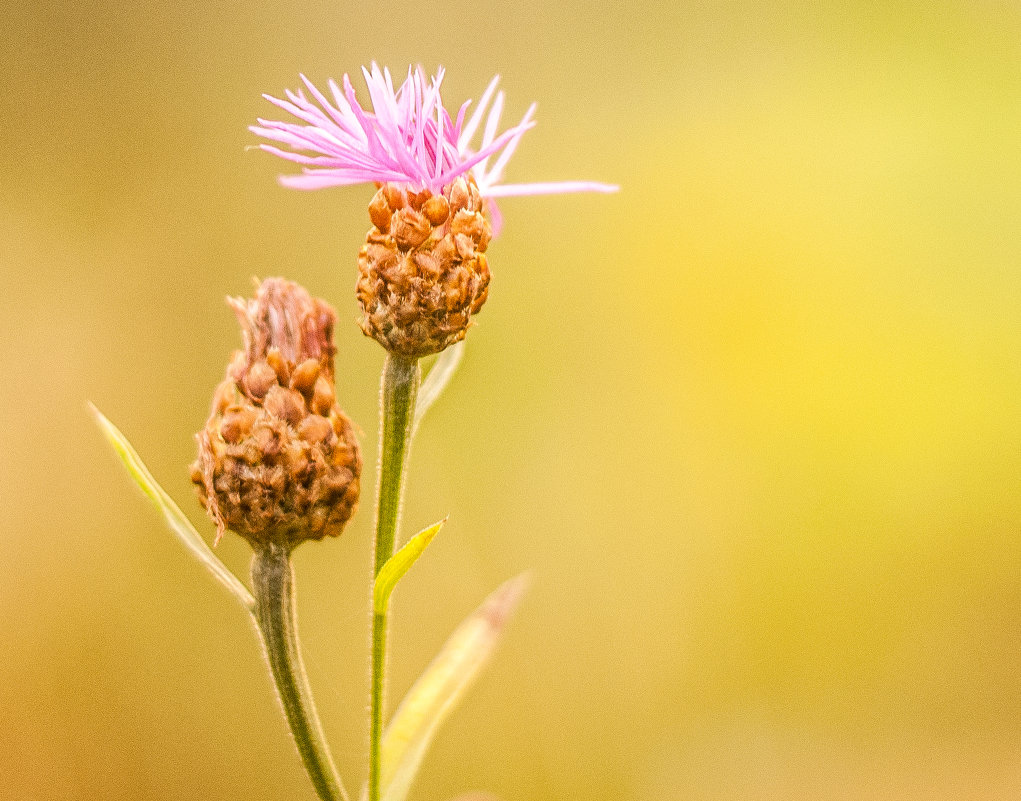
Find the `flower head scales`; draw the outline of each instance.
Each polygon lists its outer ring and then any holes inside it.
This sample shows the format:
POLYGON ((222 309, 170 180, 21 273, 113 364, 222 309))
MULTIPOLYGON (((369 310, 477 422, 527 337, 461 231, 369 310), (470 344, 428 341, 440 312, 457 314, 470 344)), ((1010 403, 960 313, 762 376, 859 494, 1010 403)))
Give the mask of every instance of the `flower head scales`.
POLYGON ((442 67, 430 80, 421 69, 410 69, 406 79, 395 91, 391 73, 373 63, 370 69, 362 68, 371 101, 371 112, 360 105, 348 75, 343 75, 343 90, 331 79, 328 84, 333 103, 304 76, 300 76, 307 90, 287 91, 285 100, 266 95, 267 99, 302 122, 295 123, 261 119, 249 130, 286 148, 264 143, 261 149, 303 166, 302 174, 281 176, 281 183, 291 188, 314 189, 363 183, 398 183, 411 189, 439 193, 458 177, 471 173, 483 198, 590 191, 613 192, 617 187, 593 182, 501 184, 504 169, 526 131, 533 127, 534 103, 517 125, 497 134, 504 101, 503 91, 497 92, 498 76, 493 78, 471 115, 467 116, 471 101, 466 101, 452 118, 441 100, 442 67), (481 128, 481 145, 475 150, 471 143, 481 128))

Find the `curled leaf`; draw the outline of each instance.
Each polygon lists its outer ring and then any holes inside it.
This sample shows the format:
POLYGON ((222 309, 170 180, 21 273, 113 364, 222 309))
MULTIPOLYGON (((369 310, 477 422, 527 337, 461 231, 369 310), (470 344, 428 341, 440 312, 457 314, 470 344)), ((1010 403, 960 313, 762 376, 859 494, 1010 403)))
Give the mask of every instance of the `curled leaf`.
POLYGON ((486 663, 499 640, 510 616, 523 594, 527 584, 527 574, 522 574, 504 583, 485 600, 480 607, 455 630, 436 657, 406 695, 385 732, 381 749, 381 777, 382 797, 384 801, 404 801, 435 733, 486 663))
POLYGON ((102 431, 135 482, 163 515, 167 525, 183 544, 241 603, 249 612, 254 614, 255 602, 250 592, 214 553, 177 505, 157 482, 127 439, 92 403, 88 404, 102 431))
POLYGON ((385 614, 391 593, 399 581, 417 560, 448 519, 444 519, 424 529, 414 536, 384 564, 374 582, 373 591, 373 601, 374 613, 378 615, 385 614))

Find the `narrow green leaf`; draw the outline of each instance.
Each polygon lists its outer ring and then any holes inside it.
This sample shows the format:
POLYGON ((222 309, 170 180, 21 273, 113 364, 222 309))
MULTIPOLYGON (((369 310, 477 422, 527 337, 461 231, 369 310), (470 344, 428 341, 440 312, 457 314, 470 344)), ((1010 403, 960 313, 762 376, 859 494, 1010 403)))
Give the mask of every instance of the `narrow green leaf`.
POLYGON ((385 615, 391 593, 399 581, 417 560, 448 519, 444 519, 421 531, 413 537, 384 564, 374 582, 373 591, 373 603, 375 615, 385 615))
POLYGON ((463 340, 449 347, 440 353, 429 372, 423 381, 418 393, 417 404, 413 428, 417 428, 426 412, 440 396, 443 392, 459 366, 463 358, 465 344, 463 340))
POLYGON ((190 552, 202 562, 210 571, 242 604, 249 612, 254 614, 255 604, 253 597, 244 585, 213 552, 180 509, 156 481, 127 439, 92 403, 88 404, 103 432, 133 479, 163 515, 168 526, 190 552))
POLYGON ((383 801, 404 801, 435 733, 479 673, 494 649, 510 616, 527 586, 527 574, 522 574, 504 583, 485 600, 481 606, 454 631, 437 656, 407 694, 386 730, 382 744, 381 781, 383 801))

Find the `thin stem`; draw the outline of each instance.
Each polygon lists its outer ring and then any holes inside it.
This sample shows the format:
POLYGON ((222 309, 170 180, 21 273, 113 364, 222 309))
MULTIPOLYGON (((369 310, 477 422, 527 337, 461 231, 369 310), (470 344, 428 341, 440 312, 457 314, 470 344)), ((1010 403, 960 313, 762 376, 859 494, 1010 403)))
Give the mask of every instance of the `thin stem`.
POLYGON ((371 674, 372 678, 370 712, 370 734, 369 801, 379 801, 380 795, 381 749, 385 675, 386 650, 388 633, 388 620, 386 612, 379 614, 374 614, 372 622, 372 643, 371 674))
MULTIPOLYGON (((420 381, 420 368, 417 359, 388 354, 383 369, 381 393, 381 438, 374 559, 374 578, 394 553, 405 478, 405 470, 414 426, 416 398, 420 381)), ((384 707, 387 630, 387 614, 373 614, 372 628, 370 715, 369 801, 380 801, 380 748, 384 707)))
POLYGON ((410 447, 420 375, 418 360, 388 353, 383 369, 381 391, 381 435, 380 464, 378 477, 374 577, 394 552, 404 485, 404 469, 410 447))
POLYGON ((293 571, 290 560, 290 550, 282 545, 269 544, 256 551, 252 564, 252 582, 256 605, 256 621, 261 634, 277 691, 300 756, 321 801, 348 801, 332 759, 314 703, 301 655, 297 628, 293 571))

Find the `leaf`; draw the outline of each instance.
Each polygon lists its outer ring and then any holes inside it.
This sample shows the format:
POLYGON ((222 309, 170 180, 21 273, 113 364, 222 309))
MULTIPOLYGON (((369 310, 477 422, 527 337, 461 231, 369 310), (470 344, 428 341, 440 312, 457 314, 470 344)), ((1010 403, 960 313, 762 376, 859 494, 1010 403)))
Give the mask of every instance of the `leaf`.
POLYGON ((449 347, 440 353, 428 374, 423 381, 418 393, 417 404, 413 428, 417 428, 426 412, 440 396, 453 376, 463 359, 465 344, 463 340, 449 347))
POLYGON ((122 433, 90 401, 89 406, 103 432, 133 479, 163 515, 168 526, 190 552, 202 562, 210 571, 242 604, 249 612, 254 614, 255 604, 253 597, 244 585, 213 552, 180 509, 156 481, 137 453, 122 433))
POLYGON ((448 519, 444 519, 421 531, 413 537, 384 564, 374 582, 373 589, 373 601, 374 613, 379 615, 385 614, 391 593, 399 581, 417 560, 448 519))
POLYGON ((436 657, 405 697, 386 730, 381 747, 381 784, 383 801, 404 801, 435 733, 484 666, 499 640, 510 616, 523 594, 527 584, 527 574, 522 574, 504 583, 485 600, 480 607, 455 630, 436 657))

